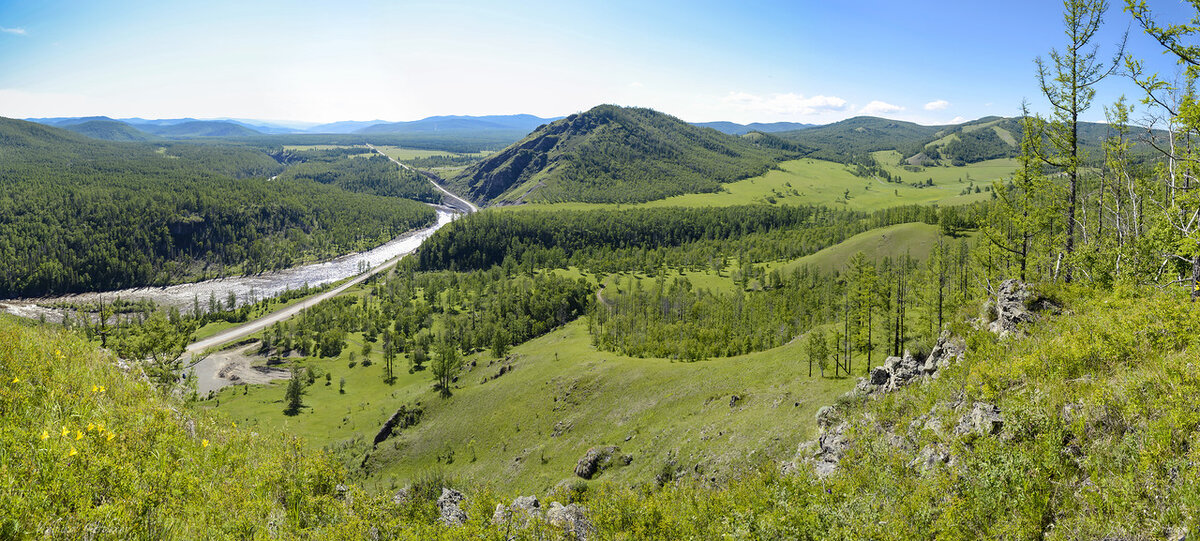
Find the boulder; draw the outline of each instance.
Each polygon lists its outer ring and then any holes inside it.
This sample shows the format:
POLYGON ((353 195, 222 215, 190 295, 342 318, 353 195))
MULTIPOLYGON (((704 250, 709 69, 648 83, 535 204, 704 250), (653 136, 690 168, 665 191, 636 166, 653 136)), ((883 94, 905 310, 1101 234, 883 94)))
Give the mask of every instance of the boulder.
POLYGON ((1003 427, 1003 417, 998 406, 984 402, 975 402, 971 410, 962 417, 955 429, 956 435, 968 435, 972 434, 980 436, 997 435, 1003 427))
POLYGON ((571 504, 564 506, 557 502, 552 502, 546 514, 546 519, 552 526, 562 529, 569 537, 579 541, 588 540, 594 533, 594 528, 586 516, 582 507, 576 504, 571 504))
POLYGON ((437 504, 440 514, 439 520, 442 524, 450 526, 456 526, 464 524, 467 519, 466 513, 461 509, 460 505, 465 499, 462 493, 450 488, 443 488, 442 495, 437 499, 437 504))
POLYGON ((615 446, 606 446, 604 447, 594 447, 589 449, 585 454, 577 463, 574 472, 577 476, 586 479, 591 479, 606 468, 611 462, 615 453, 619 452, 619 448, 615 446))
POLYGON ((542 511, 539 499, 535 496, 523 496, 515 499, 511 505, 498 504, 492 518, 493 524, 501 524, 510 523, 518 528, 528 527, 531 523, 541 517, 542 511))
POLYGON ((951 458, 949 450, 944 446, 940 444, 928 444, 920 450, 917 457, 908 465, 923 474, 927 473, 940 465, 950 462, 951 458))

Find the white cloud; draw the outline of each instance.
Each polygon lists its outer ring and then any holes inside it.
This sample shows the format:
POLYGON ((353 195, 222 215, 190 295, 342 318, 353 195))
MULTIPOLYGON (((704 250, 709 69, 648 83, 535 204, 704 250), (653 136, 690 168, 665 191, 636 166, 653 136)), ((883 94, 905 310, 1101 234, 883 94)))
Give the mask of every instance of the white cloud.
POLYGON ((896 113, 905 109, 904 107, 877 100, 874 100, 869 103, 858 111, 859 114, 868 115, 875 115, 896 113))
POLYGON ((950 104, 948 101, 939 99, 928 103, 924 105, 924 109, 928 111, 934 111, 943 110, 950 106, 950 104))
POLYGON ((952 119, 950 123, 953 124, 959 124, 965 122, 967 119, 961 116, 957 116, 952 119))
POLYGON ((644 87, 644 84, 638 81, 635 81, 628 84, 629 88, 640 88, 644 87))
POLYGON ((27 35, 27 31, 23 28, 12 28, 0 27, 0 32, 24 36, 27 35))
POLYGON ((773 94, 766 96, 758 95, 742 92, 731 92, 721 100, 726 105, 739 111, 764 115, 808 115, 819 114, 834 111, 844 111, 847 106, 847 100, 834 96, 817 95, 809 97, 800 94, 792 93, 773 94))

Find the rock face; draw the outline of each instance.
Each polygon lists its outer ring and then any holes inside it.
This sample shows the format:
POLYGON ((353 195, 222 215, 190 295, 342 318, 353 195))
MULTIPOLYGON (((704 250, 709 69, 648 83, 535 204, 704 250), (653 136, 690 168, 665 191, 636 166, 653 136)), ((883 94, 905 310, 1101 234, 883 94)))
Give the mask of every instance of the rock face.
POLYGON ((1020 334, 1019 325, 1034 321, 1038 318, 1029 308, 1038 300, 1026 284, 1013 279, 1009 279, 1001 283, 995 298, 990 300, 985 307, 985 318, 988 330, 1003 339, 1020 334))
POLYGON ((845 433, 848 425, 844 422, 828 430, 823 430, 816 443, 815 452, 812 456, 814 471, 818 477, 824 478, 830 475, 836 470, 840 460, 849 446, 845 433))
POLYGON ((440 512, 440 523, 450 526, 456 526, 464 524, 467 519, 467 515, 459 506, 465 499, 462 493, 450 488, 443 488, 442 494, 437 501, 437 505, 440 512))
POLYGON ((616 453, 620 451, 617 446, 606 446, 604 447, 594 447, 589 449, 584 456, 577 463, 574 472, 577 476, 586 479, 591 479, 596 475, 608 467, 613 461, 615 457, 623 464, 629 464, 633 457, 626 456, 616 457, 616 453))
POLYGON ((546 513, 546 519, 553 526, 560 528, 572 538, 581 541, 589 539, 594 532, 593 526, 587 518, 582 508, 576 504, 571 504, 563 506, 557 502, 552 502, 549 509, 546 513))

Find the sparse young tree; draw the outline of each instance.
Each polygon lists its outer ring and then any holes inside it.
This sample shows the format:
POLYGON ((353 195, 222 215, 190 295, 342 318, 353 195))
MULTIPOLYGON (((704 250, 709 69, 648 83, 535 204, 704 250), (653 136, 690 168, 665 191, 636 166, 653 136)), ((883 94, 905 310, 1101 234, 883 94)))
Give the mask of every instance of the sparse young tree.
POLYGON ((1041 155, 1043 161, 1062 170, 1068 181, 1065 223, 1065 239, 1064 254, 1066 261, 1064 280, 1071 283, 1073 276, 1079 177, 1084 158, 1079 142, 1079 116, 1089 108, 1095 95, 1095 85, 1112 73, 1117 67, 1124 50, 1123 44, 1111 63, 1099 59, 1099 47, 1094 43, 1108 6, 1107 0, 1064 0, 1064 24, 1068 44, 1064 51, 1051 49, 1048 62, 1039 57, 1037 61, 1037 75, 1040 87, 1052 107, 1052 120, 1046 133, 1053 152, 1041 155))
POLYGON ((438 345, 436 355, 431 366, 431 370, 435 381, 435 388, 440 391, 441 395, 446 398, 450 397, 452 393, 452 383, 461 367, 461 358, 457 344, 444 337, 438 345))
POLYGON ((294 365, 291 368, 291 375, 285 393, 284 399, 286 406, 284 412, 286 415, 293 416, 298 414, 303 406, 302 399, 304 391, 304 386, 301 380, 303 373, 298 366, 294 365))

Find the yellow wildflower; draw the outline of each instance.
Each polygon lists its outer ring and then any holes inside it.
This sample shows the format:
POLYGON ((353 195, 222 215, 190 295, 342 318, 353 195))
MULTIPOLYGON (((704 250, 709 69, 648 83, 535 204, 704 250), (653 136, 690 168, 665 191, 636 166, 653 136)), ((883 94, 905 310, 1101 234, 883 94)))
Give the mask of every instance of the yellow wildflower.
POLYGON ((87 431, 90 432, 94 430, 95 429, 95 425, 93 423, 89 422, 89 423, 87 426, 87 431))
POLYGON ((13 384, 19 383, 20 381, 18 377, 14 377, 12 381, 13 384))
POLYGON ((206 447, 209 445, 209 441, 207 439, 203 439, 202 442, 202 447, 206 447))
POLYGON ((57 349, 56 348, 55 354, 56 356, 61 357, 62 355, 61 351, 57 349))
POLYGON ((77 441, 83 438, 83 434, 82 432, 77 430, 75 440, 77 441))
POLYGON ((99 392, 101 392, 102 393, 106 391, 105 386, 101 385, 100 387, 99 385, 99 392))
POLYGON ((235 422, 233 422, 231 423, 233 428, 237 428, 237 423, 235 422))
POLYGON ((94 385, 93 384, 92 391, 94 393, 98 392, 98 386, 94 385))
POLYGON ((96 428, 97 428, 98 433, 103 434, 106 430, 103 424, 104 423, 98 423, 96 428))
POLYGON ((69 450, 68 456, 74 456, 78 454, 78 451, 73 447, 71 447, 70 452, 69 450))
POLYGON ((69 431, 67 427, 63 425, 61 434, 64 438, 65 437, 69 435, 69 431))
POLYGON ((41 436, 41 440, 45 441, 46 440, 50 437, 48 431, 46 430, 44 430, 41 436))
POLYGON ((112 441, 112 438, 113 440, 115 436, 112 432, 108 433, 106 441, 112 441))

